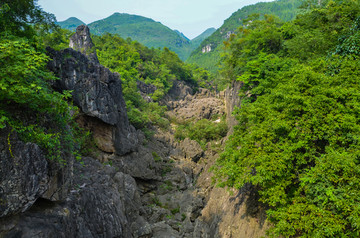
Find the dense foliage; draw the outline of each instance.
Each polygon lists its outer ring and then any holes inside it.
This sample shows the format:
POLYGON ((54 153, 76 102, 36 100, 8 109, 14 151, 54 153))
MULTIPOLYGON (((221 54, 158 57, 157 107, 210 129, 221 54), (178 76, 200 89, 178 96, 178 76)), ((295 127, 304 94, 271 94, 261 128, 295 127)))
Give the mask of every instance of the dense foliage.
POLYGON ((301 0, 279 0, 271 2, 262 2, 252 5, 246 6, 240 9, 229 17, 219 29, 209 37, 203 41, 197 49, 193 51, 189 57, 186 62, 191 63, 195 63, 213 73, 217 72, 219 68, 219 62, 221 58, 221 54, 223 50, 223 41, 227 40, 230 35, 234 33, 239 26, 244 24, 243 20, 248 18, 252 14, 258 14, 262 15, 267 14, 273 14, 277 16, 281 19, 285 21, 289 21, 295 18, 298 11, 298 7, 301 5, 301 0), (202 49, 206 46, 211 46, 211 51, 203 54, 202 49))
POLYGON ((172 86, 175 79, 184 81, 195 89, 199 86, 205 85, 209 78, 208 73, 203 69, 188 65, 181 61, 177 55, 166 48, 162 50, 152 48, 150 49, 137 42, 130 39, 125 40, 117 35, 106 34, 102 36, 94 36, 93 39, 97 49, 97 52, 100 63, 112 70, 120 74, 123 84, 123 92, 127 107, 130 122, 137 128, 146 128, 149 122, 165 127, 168 123, 164 118, 165 107, 161 107, 157 102, 162 99, 172 86), (139 90, 137 85, 139 81, 151 86, 155 86, 156 90, 150 96, 153 102, 147 103, 143 98, 139 90))
POLYGON ((188 138, 197 141, 204 149, 207 143, 215 140, 219 140, 223 138, 227 135, 228 128, 225 117, 219 118, 216 117, 211 120, 206 119, 202 119, 194 122, 190 120, 182 122, 177 122, 176 130, 174 135, 176 139, 181 140, 186 139, 184 138, 188 138))
POLYGON ((251 183, 257 187, 262 201, 269 207, 268 218, 275 226, 269 231, 273 236, 298 237, 359 237, 360 233, 360 140, 360 96, 359 65, 360 47, 359 42, 360 6, 358 1, 346 0, 342 1, 322 1, 322 5, 317 5, 308 12, 298 16, 294 21, 284 23, 269 15, 262 20, 252 18, 246 27, 239 28, 239 33, 231 38, 227 47, 226 74, 234 80, 240 80, 245 82, 241 92, 243 99, 242 107, 235 112, 239 123, 230 139, 225 152, 217 162, 216 174, 220 185, 240 188, 246 183, 251 183))
POLYGON ((69 92, 58 93, 51 89, 51 81, 55 80, 54 76, 46 69, 46 65, 48 58, 43 52, 41 45, 37 40, 36 29, 43 29, 48 28, 54 25, 52 16, 43 12, 34 0, 19 0, 1 2, 0 9, 0 95, 0 130, 9 126, 11 133, 15 130, 23 140, 35 142, 48 152, 49 158, 54 159, 61 160, 63 153, 75 153, 76 149, 76 126, 73 122, 71 110, 76 111, 67 101, 70 96, 69 92))

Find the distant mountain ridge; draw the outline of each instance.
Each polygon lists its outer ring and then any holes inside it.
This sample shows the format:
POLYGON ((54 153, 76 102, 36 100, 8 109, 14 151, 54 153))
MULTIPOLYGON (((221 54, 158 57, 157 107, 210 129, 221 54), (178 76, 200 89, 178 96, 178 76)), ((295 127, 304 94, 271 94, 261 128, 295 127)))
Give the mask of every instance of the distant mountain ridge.
MULTIPOLYGON (((122 13, 115 13, 108 17, 88 24, 92 34, 101 35, 107 33, 118 34, 125 39, 129 37, 133 40, 135 40, 148 47, 161 48, 167 47, 179 55, 180 59, 185 60, 190 56, 191 52, 199 46, 201 42, 201 39, 205 39, 211 31, 207 30, 193 41, 189 40, 184 34, 177 30, 173 30, 159 22, 157 22, 152 19, 137 15, 122 13), (202 36, 203 35, 204 33, 206 37, 202 36)), ((76 26, 84 23, 80 20, 74 17, 58 23, 61 27, 66 29, 75 30, 76 26)))
POLYGON ((75 31, 77 26, 84 24, 85 24, 84 22, 75 17, 71 17, 63 21, 62 21, 56 23, 62 28, 68 29, 72 31, 75 31))
POLYGON ((268 14, 272 14, 278 16, 281 20, 288 21, 292 20, 297 15, 298 9, 302 2, 302 0, 278 0, 271 2, 261 2, 251 5, 246 6, 233 13, 229 18, 225 20, 223 25, 210 36, 201 42, 201 44, 193 51, 186 62, 190 63, 194 63, 215 73, 218 69, 218 64, 220 60, 220 53, 222 52, 223 42, 227 40, 231 34, 235 32, 242 23, 242 20, 247 18, 250 15, 256 13, 261 15, 268 14))

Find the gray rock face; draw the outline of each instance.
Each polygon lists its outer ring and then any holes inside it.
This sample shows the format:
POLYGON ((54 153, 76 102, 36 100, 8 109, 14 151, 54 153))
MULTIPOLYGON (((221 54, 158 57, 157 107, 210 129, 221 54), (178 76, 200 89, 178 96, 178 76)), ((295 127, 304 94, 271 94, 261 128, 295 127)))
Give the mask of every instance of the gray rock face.
POLYGON ((204 152, 203 150, 197 141, 192 140, 188 138, 185 138, 180 144, 180 146, 184 152, 187 159, 188 158, 192 160, 192 161, 196 162, 203 156, 204 152))
POLYGON ((64 199, 67 194, 68 188, 71 184, 72 160, 71 155, 67 160, 68 165, 64 166, 59 165, 55 162, 47 160, 39 146, 33 143, 24 143, 19 141, 15 133, 8 130, 4 129, 0 131, 0 217, 4 217, 28 210, 38 198, 44 198, 56 201, 64 199))
MULTIPOLYGON (((14 138, 9 139, 9 144, 6 140, 6 135, 1 135, 0 152, 0 203, 0 217, 20 212, 26 211, 35 201, 39 197, 44 194, 48 187, 49 176, 47 174, 49 166, 40 148, 36 144, 30 143, 25 144, 25 143, 19 141, 15 141, 14 138)), ((4 130, 0 134, 4 134, 4 130)))
POLYGON ((111 125, 113 129, 110 130, 112 141, 110 141, 117 154, 122 155, 135 150, 137 146, 138 142, 135 129, 129 124, 126 111, 126 106, 122 94, 122 89, 119 75, 111 72, 106 68, 89 60, 84 54, 69 48, 61 51, 56 51, 48 48, 48 53, 52 59, 48 66, 50 70, 56 73, 60 80, 56 82, 55 87, 61 90, 72 90, 73 101, 87 116, 96 118, 107 124, 111 125))
POLYGON ((242 82, 238 81, 234 81, 231 87, 227 88, 225 92, 225 108, 227 116, 227 121, 229 129, 229 134, 233 132, 233 128, 237 123, 237 121, 233 115, 232 117, 232 113, 235 107, 240 107, 241 105, 241 100, 238 94, 239 94, 240 89, 242 86, 242 82))
POLYGON ((81 25, 76 28, 76 32, 75 34, 71 36, 70 40, 69 47, 86 55, 89 59, 95 63, 99 63, 96 52, 95 47, 90 36, 90 32, 89 28, 85 25, 81 25))
POLYGON ((139 215, 140 198, 136 186, 135 180, 128 175, 116 171, 114 167, 105 166, 90 158, 84 158, 85 165, 76 164, 74 174, 74 185, 66 201, 59 203, 55 203, 44 200, 38 201, 33 208, 17 217, 0 220, 0 237, 20 237, 24 238, 41 237, 45 238, 50 237, 58 238, 69 237, 93 238, 98 237, 122 237, 120 238, 139 237, 132 234, 152 232, 148 225, 139 215))

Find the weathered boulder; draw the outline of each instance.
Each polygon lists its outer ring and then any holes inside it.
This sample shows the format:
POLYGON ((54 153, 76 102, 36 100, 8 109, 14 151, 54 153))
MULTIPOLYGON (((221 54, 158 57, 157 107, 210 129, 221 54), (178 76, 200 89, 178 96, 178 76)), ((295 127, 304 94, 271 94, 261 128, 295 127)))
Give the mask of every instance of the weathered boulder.
MULTIPOLYGON (((98 138, 102 142, 97 145, 105 144, 107 145, 99 148, 107 152, 115 152, 121 155, 136 150, 138 142, 136 134, 135 128, 129 124, 126 111, 126 106, 122 94, 121 80, 118 74, 110 72, 110 70, 89 60, 84 54, 69 48, 61 51, 56 51, 52 49, 48 48, 48 53, 53 60, 48 64, 49 69, 54 72, 60 79, 53 86, 59 90, 72 90, 73 101, 87 116, 98 119, 105 124, 111 125, 110 130, 106 125, 102 126, 112 135, 98 138)), ((96 127, 92 127, 91 125, 102 123, 89 123, 90 130, 94 131, 96 127)), ((97 134, 95 132, 95 141, 97 134)), ((90 119, 87 121, 95 121, 90 119)))
POLYGON ((195 162, 196 162, 203 156, 204 152, 200 145, 197 141, 192 140, 188 138, 185 138, 180 144, 180 146, 184 152, 185 153, 185 157, 190 159, 195 162))
POLYGON ((7 216, 28 210, 38 198, 45 198, 54 201, 64 200, 68 193, 68 188, 71 184, 72 174, 72 167, 73 159, 71 155, 66 158, 66 164, 60 164, 55 161, 51 161, 47 160, 43 152, 38 145, 31 143, 25 143, 19 140, 16 133, 3 128, 0 132, 0 217, 7 216))
POLYGON ((132 177, 144 180, 159 180, 160 176, 156 172, 159 166, 155 162, 154 157, 150 151, 150 150, 142 146, 140 146, 137 152, 130 153, 121 157, 115 156, 112 159, 113 164, 122 172, 131 175, 132 177))
POLYGON ((95 47, 90 36, 90 32, 89 28, 85 25, 81 25, 76 28, 76 33, 70 37, 69 47, 81 52, 86 55, 89 59, 95 63, 99 63, 97 56, 95 47))

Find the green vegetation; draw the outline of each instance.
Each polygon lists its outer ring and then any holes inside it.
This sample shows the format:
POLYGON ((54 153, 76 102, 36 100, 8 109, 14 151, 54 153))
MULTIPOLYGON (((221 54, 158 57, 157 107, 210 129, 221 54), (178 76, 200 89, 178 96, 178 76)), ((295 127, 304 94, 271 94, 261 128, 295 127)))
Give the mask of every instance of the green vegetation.
POLYGON ((216 31, 216 29, 214 28, 209 28, 206 30, 198 36, 193 39, 190 41, 191 45, 191 52, 192 52, 197 48, 199 47, 202 42, 216 31))
POLYGON ((154 151, 153 150, 152 155, 153 157, 155 162, 160 162, 162 160, 160 156, 154 151))
POLYGON ((235 115, 239 121, 225 151, 217 162, 215 170, 219 185, 240 188, 246 183, 251 183, 257 187, 262 202, 268 206, 268 218, 274 225, 269 234, 275 237, 281 235, 285 237, 359 237, 360 233, 360 152, 359 136, 360 132, 360 89, 359 78, 360 66, 359 62, 360 52, 360 6, 358 1, 345 0, 343 1, 321 1, 321 5, 315 5, 307 12, 298 16, 295 20, 285 23, 272 16, 267 16, 263 19, 252 17, 227 44, 224 73, 233 80, 240 80, 245 82, 240 94, 243 98, 241 109, 236 110, 235 115))
POLYGON ((171 213, 174 215, 180 212, 180 207, 178 207, 176 208, 171 210, 171 213))
POLYGON ((219 140, 227 135, 228 128, 226 122, 225 117, 223 117, 220 122, 212 121, 214 120, 203 119, 195 122, 189 121, 184 122, 179 124, 176 128, 175 134, 174 135, 176 139, 181 140, 186 139, 184 138, 189 138, 196 141, 204 148, 208 142, 215 140, 219 140))
POLYGON ((75 153, 79 145, 76 136, 81 134, 73 120, 72 111, 75 112, 76 108, 72 107, 67 101, 70 97, 70 92, 65 91, 61 93, 56 92, 51 89, 51 82, 55 79, 52 73, 47 71, 46 66, 48 58, 43 52, 42 44, 39 43, 36 29, 53 29, 54 25, 54 17, 42 11, 35 1, 31 0, 24 1, 3 1, 0 5, 0 129, 8 127, 11 132, 17 132, 22 140, 34 142, 41 146, 47 152, 50 159, 61 161, 63 153, 75 153))
POLYGON ((208 70, 213 73, 216 73, 219 69, 219 64, 221 57, 223 49, 223 41, 227 40, 231 34, 235 33, 238 27, 244 24, 243 20, 248 18, 252 14, 259 14, 262 16, 265 14, 273 14, 277 16, 281 19, 285 21, 289 21, 295 18, 295 17, 298 12, 297 8, 301 5, 302 0, 278 0, 273 2, 262 2, 252 5, 246 6, 240 9, 227 19, 222 26, 218 29, 209 37, 203 41, 197 49, 193 51, 189 57, 186 62, 196 64, 208 70), (211 51, 206 53, 202 52, 203 48, 207 46, 211 46, 211 51))
POLYGON ((137 129, 146 129, 150 123, 166 129, 169 125, 169 121, 165 117, 166 106, 159 106, 158 101, 161 100, 173 85, 174 80, 181 80, 186 82, 196 89, 199 85, 205 85, 208 81, 209 75, 205 70, 186 64, 179 59, 177 55, 166 48, 162 50, 156 49, 150 49, 130 39, 125 40, 116 35, 106 34, 102 36, 94 36, 93 41, 96 46, 98 56, 100 63, 112 70, 120 74, 123 84, 123 92, 127 107, 129 120, 137 129), (146 102, 141 95, 137 85, 140 81, 156 89, 150 96, 153 102, 146 102))

